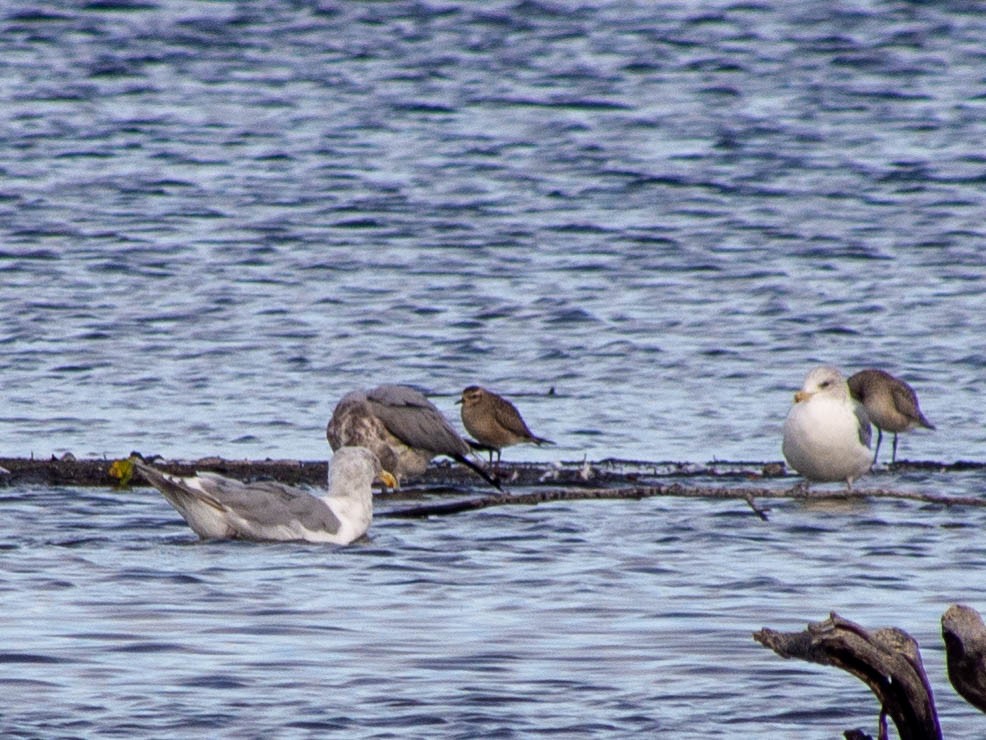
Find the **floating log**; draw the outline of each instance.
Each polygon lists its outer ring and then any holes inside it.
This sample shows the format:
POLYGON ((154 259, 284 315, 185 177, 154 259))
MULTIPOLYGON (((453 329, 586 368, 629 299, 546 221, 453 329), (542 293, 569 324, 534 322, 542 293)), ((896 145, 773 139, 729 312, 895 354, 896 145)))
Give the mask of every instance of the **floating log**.
MULTIPOLYGON (((108 473, 114 461, 107 459, 76 459, 70 456, 59 458, 42 459, 28 458, 0 458, 0 468, 8 472, 0 472, 0 485, 31 485, 97 487, 116 487, 119 482, 108 473)), ((156 466, 178 475, 192 475, 198 471, 211 471, 243 480, 266 478, 294 485, 326 485, 328 463, 287 460, 227 460, 215 457, 191 461, 164 461, 158 458, 147 458, 156 466)))
MULTIPOLYGON (((585 461, 553 464, 502 464, 504 489, 516 486, 535 490, 513 495, 487 495, 389 510, 377 510, 382 517, 423 517, 461 512, 502 505, 531 505, 554 501, 573 501, 591 499, 639 499, 660 496, 744 501, 757 516, 766 521, 769 509, 758 504, 758 500, 781 499, 864 501, 874 498, 891 498, 947 506, 986 507, 986 498, 953 496, 887 489, 824 490, 795 485, 789 488, 754 486, 748 484, 786 476, 782 463, 730 462, 718 461, 704 465, 685 463, 653 463, 607 459, 593 464, 585 461), (697 478, 728 482, 724 485, 686 485, 683 481, 697 478), (671 483, 639 484, 663 479, 676 481, 671 483)), ((187 461, 170 461, 154 456, 143 458, 169 473, 186 476, 205 471, 215 472, 244 481, 272 480, 296 486, 324 487, 328 467, 326 461, 271 460, 229 460, 216 457, 187 461)), ((120 487, 121 481, 109 473, 116 461, 105 459, 80 460, 68 456, 48 459, 0 458, 0 485, 27 485, 120 487)), ((449 461, 434 462, 426 472, 395 493, 403 499, 475 491, 479 482, 470 470, 449 461)), ((935 463, 941 473, 967 470, 972 463, 961 462, 953 464, 935 463)), ((138 474, 133 482, 144 482, 138 474)))
POLYGON ((942 617, 942 633, 946 649, 948 677, 953 687, 963 698, 982 712, 986 712, 986 627, 980 614, 975 610, 967 606, 955 604, 949 607, 942 617))
MULTIPOLYGON (((500 474, 505 485, 516 487, 555 485, 575 486, 626 485, 642 480, 703 477, 721 479, 753 480, 785 476, 783 463, 734 462, 718 461, 706 464, 632 461, 606 459, 597 462, 579 461, 552 463, 501 463, 500 474)), ((324 485, 327 462, 285 459, 241 460, 207 457, 191 460, 169 460, 157 455, 140 455, 143 459, 171 473, 188 476, 196 471, 217 472, 244 480, 266 478, 289 484, 324 485)), ((107 473, 114 459, 77 459, 69 453, 59 458, 0 458, 0 485, 37 484, 87 486, 113 486, 118 482, 107 473)), ((451 488, 481 488, 472 472, 450 461, 436 459, 424 474, 409 481, 407 488, 417 491, 451 488)))
POLYGON ((687 486, 681 483, 647 486, 593 488, 549 489, 517 494, 486 495, 447 501, 441 501, 379 511, 374 515, 380 517, 417 518, 454 514, 502 505, 535 505, 548 502, 602 499, 641 499, 651 497, 699 498, 744 501, 763 520, 768 520, 769 509, 761 507, 755 501, 759 499, 778 499, 864 501, 873 498, 891 498, 949 506, 986 507, 986 499, 977 497, 961 497, 882 489, 858 489, 840 492, 811 492, 797 486, 789 489, 772 489, 757 487, 687 486))
POLYGON ((887 738, 886 715, 892 719, 902 740, 940 740, 942 736, 930 686, 924 670, 917 642, 903 630, 891 627, 870 631, 832 612, 827 620, 810 624, 804 632, 783 633, 767 628, 753 634, 754 639, 784 658, 795 658, 823 665, 834 666, 851 673, 866 683, 881 703, 880 725, 880 738, 887 738))

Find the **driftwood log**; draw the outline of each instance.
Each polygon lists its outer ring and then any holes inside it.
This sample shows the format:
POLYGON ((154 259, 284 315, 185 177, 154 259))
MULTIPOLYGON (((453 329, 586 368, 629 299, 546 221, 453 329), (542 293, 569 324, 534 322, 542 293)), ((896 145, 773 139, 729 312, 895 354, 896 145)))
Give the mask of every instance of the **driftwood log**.
POLYGON ((975 610, 967 606, 955 604, 948 608, 942 618, 942 633, 946 649, 948 677, 953 687, 963 698, 982 712, 986 712, 986 627, 980 614, 975 610))
MULTIPOLYGON (((575 461, 556 463, 501 463, 500 474, 505 488, 563 487, 568 488, 604 487, 629 487, 663 481, 712 480, 750 486, 757 482, 785 478, 800 480, 788 474, 782 462, 715 461, 702 464, 679 462, 650 462, 607 458, 599 461, 575 461)), ((325 485, 327 465, 325 461, 304 461, 293 459, 273 459, 255 460, 206 457, 193 460, 169 460, 156 455, 144 454, 143 459, 166 471, 180 475, 190 475, 197 471, 217 472, 244 480, 264 478, 294 485, 325 485)), ((108 474, 113 459, 76 458, 69 453, 57 458, 0 457, 0 485, 22 485, 114 486, 119 482, 108 474)), ((484 489, 484 485, 470 470, 449 461, 435 460, 423 475, 409 482, 411 492, 426 493, 484 489)), ((925 461, 901 461, 892 466, 893 471, 931 471, 944 475, 986 469, 986 462, 964 461, 947 462, 925 461)), ((758 497, 769 497, 778 490, 754 489, 758 497)))
MULTIPOLYGON (((553 464, 504 464, 501 469, 505 488, 524 486, 528 491, 516 494, 483 495, 489 490, 472 472, 451 462, 432 463, 424 475, 396 493, 402 499, 419 499, 441 494, 483 491, 481 495, 390 509, 376 508, 378 517, 423 517, 452 514, 500 505, 532 505, 549 502, 594 499, 641 499, 651 497, 678 497, 744 501, 758 517, 767 521, 769 509, 758 502, 775 499, 864 501, 875 498, 902 499, 944 506, 986 507, 986 498, 944 495, 888 489, 857 489, 850 491, 810 489, 797 484, 788 488, 750 484, 785 477, 784 464, 718 461, 704 465, 671 462, 653 463, 608 459, 594 463, 580 462, 553 464), (714 480, 722 485, 687 485, 688 479, 714 480)), ((274 460, 230 460, 216 457, 187 461, 168 461, 155 456, 143 458, 164 471, 184 477, 208 470, 242 480, 272 480, 292 485, 318 487, 325 486, 327 463, 323 461, 274 460)), ((78 460, 68 455, 56 459, 0 458, 0 485, 96 486, 121 487, 121 480, 110 473, 115 461, 103 459, 78 460)), ((986 463, 960 461, 955 463, 897 463, 894 469, 934 469, 941 474, 986 468, 986 463)), ((378 507, 393 496, 378 498, 378 507)), ((144 481, 138 473, 132 481, 137 484, 144 481)))
POLYGON ((923 667, 917 642, 904 631, 892 627, 870 631, 832 612, 827 620, 810 624, 804 632, 784 633, 765 628, 754 634, 754 639, 784 658, 795 658, 823 665, 831 665, 851 673, 865 682, 876 696, 881 705, 880 738, 887 737, 885 716, 892 718, 901 740, 940 740, 942 736, 930 686, 923 667))

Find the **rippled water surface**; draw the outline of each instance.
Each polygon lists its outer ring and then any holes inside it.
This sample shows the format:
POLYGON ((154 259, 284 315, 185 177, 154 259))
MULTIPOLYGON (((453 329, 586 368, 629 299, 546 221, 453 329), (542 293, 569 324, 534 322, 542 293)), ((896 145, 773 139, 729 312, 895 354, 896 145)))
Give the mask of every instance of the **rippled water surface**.
MULTIPOLYGON (((133 449, 175 457, 324 458, 324 423, 343 392, 389 380, 419 385, 454 419, 458 392, 475 381, 514 396, 532 427, 558 447, 508 450, 511 460, 779 460, 779 427, 807 368, 824 360, 850 371, 875 364, 909 379, 938 430, 902 437, 901 458, 983 460, 986 173, 986 17, 971 4, 950 2, 212 3, 150 2, 16 3, 0 10, 0 454, 121 457, 133 449)), ((834 737, 853 724, 872 728, 874 702, 855 678, 774 657, 749 638, 762 625, 797 630, 833 609, 868 626, 901 625, 921 641, 948 737, 981 737, 986 722, 945 683, 937 619, 952 600, 984 608, 982 513, 883 501, 852 510, 778 503, 767 525, 736 504, 669 499, 561 504, 410 522, 378 519, 369 541, 344 549, 288 545, 200 544, 154 491, 0 488, 1 732, 22 736, 165 735, 626 735, 834 737)), ((980 496, 982 475, 879 472, 872 484, 980 496)))
POLYGON ((29 490, 1 493, 3 568, 2 728, 7 735, 225 734, 230 736, 344 733, 349 736, 614 735, 837 737, 849 726, 875 727, 876 705, 862 684, 837 670, 782 661, 752 641, 751 633, 763 626, 795 631, 835 610, 868 626, 900 625, 920 641, 948 737, 979 737, 986 721, 947 686, 938 622, 945 606, 956 598, 982 604, 986 594, 982 577, 984 513, 891 502, 857 505, 778 503, 765 525, 741 503, 661 499, 587 502, 501 509, 415 522, 379 519, 369 540, 342 549, 293 544, 201 543, 150 488, 122 494, 83 489, 29 490))

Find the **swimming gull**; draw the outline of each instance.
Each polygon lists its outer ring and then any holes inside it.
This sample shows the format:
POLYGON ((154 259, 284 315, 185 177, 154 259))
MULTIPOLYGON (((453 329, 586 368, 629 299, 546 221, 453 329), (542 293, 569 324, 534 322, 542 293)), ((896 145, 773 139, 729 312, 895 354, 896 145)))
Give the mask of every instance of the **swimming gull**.
POLYGON ((892 465, 896 460, 896 453, 898 442, 898 433, 909 431, 918 427, 936 428, 921 412, 916 393, 908 383, 882 370, 870 368, 857 372, 847 380, 852 396, 863 405, 872 423, 877 427, 878 433, 876 449, 872 460, 875 465, 882 440, 882 431, 893 432, 892 465))
POLYGON ((819 366, 808 373, 784 424, 782 449, 785 458, 794 469, 809 480, 825 482, 845 480, 850 490, 853 481, 867 472, 871 465, 869 444, 871 436, 870 424, 864 408, 850 396, 848 385, 840 370, 830 366, 819 366))
POLYGON ((359 447, 342 447, 335 452, 329 464, 327 495, 319 497, 301 489, 270 481, 246 483, 213 473, 199 473, 191 478, 168 474, 137 459, 134 464, 147 480, 159 490, 202 539, 244 539, 262 541, 300 541, 347 544, 361 537, 368 529, 372 520, 372 483, 376 479, 393 488, 398 484, 389 472, 383 470, 378 459, 370 450, 359 447))
POLYGON ((521 443, 532 443, 537 445, 556 444, 550 440, 534 435, 530 430, 513 403, 497 394, 475 385, 470 385, 463 390, 461 398, 457 403, 461 405, 461 419, 467 431, 481 444, 489 449, 490 463, 492 464, 494 450, 497 457, 497 466, 499 466, 502 448, 521 443))
POLYGON ((384 467, 400 479, 423 474, 432 458, 439 455, 445 455, 467 466, 496 488, 501 489, 499 481, 466 456, 472 453, 469 444, 461 437, 444 416, 422 393, 409 386, 386 384, 369 390, 351 391, 337 403, 325 432, 330 445, 334 449, 344 445, 360 445, 371 449, 380 459, 384 467))

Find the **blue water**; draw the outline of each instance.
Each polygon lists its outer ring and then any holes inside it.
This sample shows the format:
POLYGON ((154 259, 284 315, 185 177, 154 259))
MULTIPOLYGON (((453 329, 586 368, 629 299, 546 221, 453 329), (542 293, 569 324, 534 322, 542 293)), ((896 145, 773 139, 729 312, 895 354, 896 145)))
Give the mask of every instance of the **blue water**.
MULTIPOLYGON (((936 429, 901 437, 900 458, 947 461, 984 458, 986 162, 986 17, 968 3, 855 2, 475 3, 21 2, 0 12, 0 454, 122 457, 134 449, 168 457, 325 458, 324 424, 343 392, 384 381, 417 384, 454 420, 460 389, 477 382, 514 397, 532 428, 558 446, 508 449, 509 460, 780 460, 780 425, 805 372, 816 363, 883 367, 911 381, 936 429)), ((833 609, 868 626, 901 625, 921 641, 948 737, 980 737, 985 723, 944 682, 937 619, 952 600, 984 609, 982 513, 879 502, 857 512, 779 504, 766 526, 737 504, 676 500, 575 503, 412 522, 377 520, 370 541, 347 549, 199 543, 153 490, 0 489, 2 732, 27 736, 174 735, 520 736, 528 734, 829 737, 873 719, 873 700, 853 677, 776 658, 749 639, 763 625, 795 630, 833 609)), ((869 483, 978 496, 982 475, 880 472, 869 483)))

